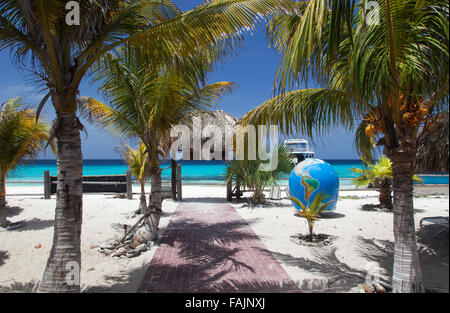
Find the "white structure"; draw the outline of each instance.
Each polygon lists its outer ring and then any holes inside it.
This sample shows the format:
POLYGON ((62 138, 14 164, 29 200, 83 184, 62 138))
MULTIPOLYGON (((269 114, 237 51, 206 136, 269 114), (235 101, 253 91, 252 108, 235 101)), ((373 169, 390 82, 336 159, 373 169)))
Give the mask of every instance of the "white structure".
POLYGON ((290 151, 294 158, 294 163, 296 164, 302 161, 307 158, 313 158, 314 156, 314 152, 309 150, 309 144, 307 140, 303 139, 285 139, 284 144, 290 151))

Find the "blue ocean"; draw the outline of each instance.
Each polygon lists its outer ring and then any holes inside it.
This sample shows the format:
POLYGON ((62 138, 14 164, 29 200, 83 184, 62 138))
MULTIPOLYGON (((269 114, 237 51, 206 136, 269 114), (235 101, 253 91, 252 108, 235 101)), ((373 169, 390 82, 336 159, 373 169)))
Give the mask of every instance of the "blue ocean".
MULTIPOLYGON (((224 184, 225 161, 181 161, 182 177, 183 183, 188 184, 224 184)), ((56 176, 57 173, 56 160, 35 160, 23 162, 8 178, 6 183, 43 183, 43 172, 49 169, 51 176, 56 176)), ((123 160, 109 160, 91 159, 83 161, 83 175, 118 175, 125 174, 127 167, 123 160)), ((360 160, 324 160, 333 166, 339 177, 341 186, 347 186, 352 185, 351 179, 357 176, 351 172, 351 168, 361 168, 362 164, 360 160)), ((420 175, 425 184, 449 184, 449 176, 448 175, 420 175)), ((162 171, 162 176, 163 180, 169 180, 171 175, 171 169, 162 171)), ((161 168, 168 168, 170 162, 162 162, 161 168)), ((287 179, 279 183, 287 185, 287 179)))

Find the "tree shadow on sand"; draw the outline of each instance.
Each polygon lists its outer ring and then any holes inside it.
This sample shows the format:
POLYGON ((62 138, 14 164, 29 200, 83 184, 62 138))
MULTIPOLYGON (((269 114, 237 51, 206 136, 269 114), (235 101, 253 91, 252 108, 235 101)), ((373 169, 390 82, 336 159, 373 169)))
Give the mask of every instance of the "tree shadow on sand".
MULTIPOLYGON (((449 290, 449 242, 448 233, 443 233, 439 236, 435 237, 431 237, 425 234, 432 234, 435 229, 435 225, 424 225, 424 232, 418 231, 416 234, 418 251, 424 282, 426 289, 430 291, 437 290, 449 290)), ((392 276, 393 258, 393 251, 394 243, 386 240, 384 241, 361 238, 359 238, 360 243, 358 246, 362 248, 361 252, 364 258, 370 261, 376 262, 387 271, 386 275, 392 276)))
POLYGON ((8 286, 0 286, 0 293, 32 293, 36 292, 39 284, 39 282, 35 280, 32 280, 32 281, 25 283, 18 282, 14 281, 8 286))
POLYGON ((320 219, 332 219, 343 218, 347 215, 341 213, 335 212, 322 212, 319 216, 320 219))
POLYGON ((0 250, 0 266, 4 264, 5 264, 5 260, 9 258, 9 253, 6 251, 0 250))
POLYGON ((136 269, 122 272, 119 276, 105 275, 104 280, 106 281, 106 285, 98 286, 94 286, 90 285, 88 286, 84 285, 80 286, 83 293, 133 293, 137 292, 140 285, 142 276, 144 275, 148 267, 148 264, 143 264, 142 266, 136 269))
MULTIPOLYGON (((389 213, 393 213, 393 210, 382 208, 380 204, 364 204, 359 208, 364 211, 377 212, 389 213)), ((414 213, 422 213, 426 211, 422 209, 414 209, 414 213)))
POLYGON ((18 206, 14 206, 10 207, 11 206, 6 206, 6 215, 9 219, 9 217, 13 217, 19 215, 23 212, 24 209, 18 206))
POLYGON ((423 275, 424 277, 425 287, 437 290, 445 289, 447 293, 449 289, 449 240, 448 231, 444 231, 434 238, 432 234, 436 233, 436 230, 439 230, 439 225, 423 225, 423 232, 418 230, 417 235, 418 248, 423 275))
POLYGON ((317 274, 317 279, 322 282, 314 287, 313 280, 309 279, 305 279, 301 281, 296 281, 301 291, 312 292, 343 292, 355 287, 359 284, 364 283, 366 278, 367 273, 363 270, 351 267, 339 259, 336 254, 336 247, 326 249, 318 249, 312 248, 314 257, 313 258, 295 257, 291 255, 262 249, 261 251, 274 256, 280 263, 299 268, 310 273, 317 274))
MULTIPOLYGON (((326 277, 325 283, 319 284, 319 288, 311 288, 308 281, 296 282, 302 291, 323 292, 334 292, 347 291, 356 286, 365 282, 367 278, 372 279, 378 277, 383 284, 387 285, 391 285, 391 280, 393 268, 393 251, 394 243, 388 240, 379 240, 367 238, 359 236, 357 245, 358 250, 354 252, 367 260, 365 268, 353 268, 339 259, 336 254, 336 247, 328 248, 311 248, 313 252, 313 258, 294 257, 290 254, 286 254, 264 250, 265 253, 269 253, 273 255, 283 264, 295 266, 311 273, 317 273, 319 278, 319 276, 326 277)), ((449 257, 448 234, 443 235, 437 238, 423 237, 420 231, 417 235, 418 249, 424 280, 427 291, 448 291, 449 279, 449 257)))
MULTIPOLYGON (((30 220, 24 220, 25 225, 21 227, 14 229, 8 231, 14 231, 19 232, 24 231, 39 230, 54 226, 54 221, 53 219, 49 220, 43 220, 38 218, 34 218, 30 220)), ((21 207, 17 206, 7 206, 6 209, 6 216, 9 218, 17 216, 18 216, 25 210, 21 207)))
POLYGON ((25 226, 12 231, 15 231, 20 232, 27 231, 42 230, 54 226, 54 221, 53 219, 49 220, 44 220, 37 218, 32 218, 34 219, 24 221, 26 222, 25 226))
POLYGON ((352 267, 340 259, 337 255, 337 247, 323 248, 311 248, 313 254, 313 258, 294 257, 289 254, 285 254, 277 252, 265 251, 267 253, 271 253, 283 264, 295 266, 310 273, 317 273, 317 285, 315 282, 307 279, 296 283, 300 286, 300 290, 312 292, 347 292, 361 284, 365 283, 367 279, 379 278, 379 281, 386 285, 390 285, 390 278, 392 274, 392 250, 390 247, 391 242, 362 238, 364 237, 358 237, 358 251, 354 252, 364 257, 368 262, 365 268, 360 268, 352 267))

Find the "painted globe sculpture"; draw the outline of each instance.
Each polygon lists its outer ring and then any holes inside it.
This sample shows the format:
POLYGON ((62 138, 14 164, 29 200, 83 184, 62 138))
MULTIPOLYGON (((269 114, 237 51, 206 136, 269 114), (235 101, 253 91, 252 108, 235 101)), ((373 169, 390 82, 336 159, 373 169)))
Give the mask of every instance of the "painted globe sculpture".
MULTIPOLYGON (((297 164, 292 171, 289 178, 289 191, 292 197, 294 197, 301 201, 306 206, 311 205, 316 195, 322 192, 329 195, 325 202, 331 201, 331 203, 327 206, 326 211, 331 211, 335 210, 338 197, 339 185, 339 179, 333 167, 325 161, 319 159, 309 158, 297 164)), ((302 209, 294 202, 292 202, 298 211, 302 209)))

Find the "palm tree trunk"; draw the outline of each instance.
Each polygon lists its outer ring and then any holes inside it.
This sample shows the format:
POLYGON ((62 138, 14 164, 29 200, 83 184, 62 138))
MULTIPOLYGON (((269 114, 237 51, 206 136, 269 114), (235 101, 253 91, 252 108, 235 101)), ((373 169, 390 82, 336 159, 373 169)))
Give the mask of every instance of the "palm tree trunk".
POLYGON ((57 141, 57 165, 58 169, 57 178, 57 194, 55 220, 53 243, 49 258, 39 288, 39 292, 80 292, 80 277, 81 259, 80 242, 82 218, 82 157, 80 131, 82 127, 75 113, 63 112, 65 113, 58 112, 54 130, 57 141))
POLYGON ((308 220, 309 237, 311 243, 312 241, 313 243, 313 235, 314 221, 312 220, 308 220))
POLYGON ((146 212, 147 208, 146 198, 145 193, 145 182, 143 178, 141 181, 141 193, 140 197, 139 212, 140 214, 144 214, 146 212))
POLYGON ((392 204, 391 187, 391 183, 389 179, 383 179, 379 189, 379 200, 381 208, 385 208, 389 210, 392 210, 392 204))
POLYGON ((175 200, 177 196, 176 184, 177 182, 176 172, 177 164, 176 160, 172 159, 171 160, 171 187, 172 199, 175 200))
POLYGON ((6 228, 7 227, 6 208, 6 197, 5 182, 5 178, 1 178, 0 181, 0 227, 6 228))
POLYGON ((162 199, 161 176, 161 172, 158 166, 150 165, 151 189, 149 204, 147 208, 146 213, 150 216, 144 220, 143 226, 136 233, 133 239, 142 243, 146 243, 152 240, 157 240, 158 236, 158 227, 160 218, 162 199))
MULTIPOLYGON (((254 190, 252 196, 250 197, 250 201, 254 204, 253 205, 263 204, 267 202, 266 201, 264 193, 264 186, 262 186, 256 183, 254 186, 254 190)), ((240 190, 237 190, 237 192, 240 192, 240 190)))
POLYGON ((414 160, 406 159, 402 160, 401 156, 393 157, 391 156, 393 175, 394 207, 394 236, 395 240, 394 247, 394 263, 392 283, 394 293, 409 293, 424 292, 424 286, 420 264, 416 245, 415 228, 413 206, 413 180, 412 180, 414 160))
POLYGON ((157 166, 153 166, 150 173, 151 177, 151 193, 150 206, 158 212, 162 211, 161 206, 162 208, 162 190, 161 171, 159 167, 157 166))
POLYGON ((158 164, 152 167, 150 171, 151 179, 151 193, 150 204, 149 208, 152 213, 150 217, 151 222, 152 226, 152 240, 157 239, 158 235, 157 233, 159 224, 160 216, 162 212, 162 190, 161 171, 158 164))

